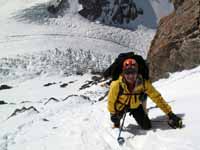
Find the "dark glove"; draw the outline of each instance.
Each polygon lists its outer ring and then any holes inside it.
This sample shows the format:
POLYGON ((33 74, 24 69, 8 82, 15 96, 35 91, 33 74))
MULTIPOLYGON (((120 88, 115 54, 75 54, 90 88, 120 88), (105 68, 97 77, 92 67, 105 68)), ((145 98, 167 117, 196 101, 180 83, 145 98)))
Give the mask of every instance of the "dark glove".
POLYGON ((175 113, 170 112, 168 115, 169 119, 168 123, 170 127, 174 128, 174 129, 178 128, 182 128, 183 127, 182 120, 181 118, 174 114, 175 113))
POLYGON ((111 112, 110 116, 111 114, 110 118, 113 123, 117 126, 121 125, 120 124, 120 121, 123 115, 124 114, 120 113, 113 114, 111 112))

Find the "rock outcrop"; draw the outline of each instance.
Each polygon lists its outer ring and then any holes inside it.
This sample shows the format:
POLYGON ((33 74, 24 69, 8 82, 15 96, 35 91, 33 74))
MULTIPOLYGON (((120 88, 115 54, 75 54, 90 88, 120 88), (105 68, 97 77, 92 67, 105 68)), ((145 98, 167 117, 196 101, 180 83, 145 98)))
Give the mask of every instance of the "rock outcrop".
POLYGON ((181 6, 175 6, 178 8, 171 14, 161 19, 159 25, 157 32, 151 44, 147 59, 149 63, 150 71, 150 76, 153 81, 164 77, 168 77, 170 71, 171 72, 180 71, 186 69, 190 69, 199 65, 200 63, 200 0, 186 0, 179 5, 181 6))
POLYGON ((81 15, 88 19, 93 21, 99 17, 101 17, 101 21, 104 23, 108 23, 122 24, 126 22, 127 23, 136 18, 139 14, 143 14, 143 10, 137 8, 135 2, 132 0, 115 0, 111 1, 107 0, 79 0, 79 3, 82 4, 83 9, 79 12, 81 15))
POLYGON ((79 11, 79 14, 86 18, 88 18, 90 20, 94 20, 98 18, 98 16, 99 18, 102 12, 102 8, 104 4, 105 5, 106 4, 106 0, 79 0, 79 3, 82 5, 83 9, 79 11))
POLYGON ((2 84, 4 85, 0 85, 0 90, 11 89, 13 87, 6 85, 2 84))
POLYGON ((65 10, 66 9, 70 7, 68 0, 59 0, 55 1, 55 3, 47 7, 47 10, 51 13, 55 15, 58 14, 63 15, 63 14, 65 10))
MULTIPOLYGON (((112 24, 116 25, 120 25, 129 23, 131 21, 135 20, 139 15, 143 15, 143 11, 142 8, 137 8, 135 3, 134 0, 78 0, 78 3, 82 5, 82 9, 79 12, 80 15, 90 20, 91 21, 95 21, 97 18, 101 23, 112 25, 112 24)), ((55 16, 61 15, 62 16, 64 14, 65 10, 69 8, 70 4, 68 0, 56 0, 54 3, 50 4, 51 5, 47 7, 48 12, 49 12, 55 16)))

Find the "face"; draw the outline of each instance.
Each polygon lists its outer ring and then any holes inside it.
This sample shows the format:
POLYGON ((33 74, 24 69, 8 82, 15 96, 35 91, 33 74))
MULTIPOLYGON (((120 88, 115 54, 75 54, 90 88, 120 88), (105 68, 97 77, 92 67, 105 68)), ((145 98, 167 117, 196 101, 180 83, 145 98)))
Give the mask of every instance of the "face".
POLYGON ((128 84, 134 84, 136 80, 137 76, 138 68, 137 69, 137 64, 135 60, 130 58, 131 59, 126 59, 123 63, 123 75, 125 79, 128 84))
POLYGON ((132 73, 128 74, 124 74, 124 77, 126 81, 130 84, 131 84, 135 83, 137 76, 137 74, 135 73, 132 73))

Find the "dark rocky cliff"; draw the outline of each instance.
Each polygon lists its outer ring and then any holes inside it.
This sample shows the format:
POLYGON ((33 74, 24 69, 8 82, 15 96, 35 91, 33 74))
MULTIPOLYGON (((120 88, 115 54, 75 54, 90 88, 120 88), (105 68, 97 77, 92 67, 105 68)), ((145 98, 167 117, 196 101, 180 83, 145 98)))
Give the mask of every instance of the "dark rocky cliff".
POLYGON ((106 0, 79 0, 79 3, 82 4, 83 8, 79 13, 86 18, 87 18, 90 20, 94 20, 101 16, 102 21, 103 23, 107 21, 108 20, 117 24, 122 24, 125 22, 127 23, 136 18, 139 14, 143 14, 143 10, 141 8, 137 8, 135 2, 132 0, 112 0, 114 1, 106 0))
POLYGON ((151 44, 147 59, 149 63, 150 71, 150 75, 152 80, 156 80, 160 78, 167 77, 169 74, 169 72, 173 72, 180 71, 186 69, 190 69, 199 65, 200 65, 200 0, 173 0, 176 5, 176 9, 173 13, 168 16, 161 19, 159 25, 157 32, 151 44))

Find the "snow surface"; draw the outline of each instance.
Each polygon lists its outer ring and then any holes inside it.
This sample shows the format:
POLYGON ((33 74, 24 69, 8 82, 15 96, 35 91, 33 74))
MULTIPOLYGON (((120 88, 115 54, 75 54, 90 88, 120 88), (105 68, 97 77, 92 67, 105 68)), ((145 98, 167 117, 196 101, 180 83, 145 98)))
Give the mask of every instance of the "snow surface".
MULTIPOLYGON (((136 53, 140 53, 146 57, 150 42, 155 34, 155 30, 147 28, 143 26, 139 26, 136 31, 125 30, 123 29, 106 26, 96 23, 92 23, 79 16, 78 13, 70 10, 66 10, 65 16, 59 16, 56 18, 49 14, 47 10, 48 5, 50 2, 43 0, 32 1, 18 0, 11 0, 7 1, 1 0, 0 19, 1 28, 0 35, 0 57, 15 55, 19 53, 28 52, 32 52, 51 49, 57 48, 63 50, 67 48, 90 50, 97 51, 101 53, 113 53, 111 52, 118 53, 122 51, 130 51, 134 50, 136 53)), ((77 3, 76 1, 70 1, 73 9, 77 3)))
POLYGON ((96 23, 91 23, 77 15, 75 9, 79 9, 74 0, 69 2, 74 5, 73 9, 67 12, 65 16, 53 18, 47 13, 45 8, 51 2, 47 0, 0 0, 0 23, 1 27, 0 36, 0 86, 4 84, 14 87, 10 89, 0 90, 0 101, 7 104, 0 105, 0 150, 64 150, 68 149, 73 150, 89 150, 93 149, 102 150, 179 150, 200 150, 199 137, 200 122, 198 104, 200 84, 200 67, 171 74, 169 79, 163 79, 153 83, 171 106, 176 114, 183 118, 184 128, 175 130, 170 128, 167 124, 167 117, 148 99, 148 105, 149 115, 153 124, 153 129, 149 131, 145 131, 139 128, 133 118, 127 116, 125 123, 125 128, 121 136, 125 138, 125 143, 121 146, 117 143, 118 129, 111 129, 112 125, 109 118, 109 114, 106 107, 107 103, 105 95, 109 87, 101 87, 99 83, 94 82, 92 79, 95 75, 90 74, 90 69, 94 67, 100 70, 105 67, 105 64, 111 62, 112 57, 117 55, 121 51, 126 51, 134 48, 145 56, 155 31, 141 26, 135 31, 125 30, 117 28, 104 26, 96 23), (82 65, 76 63, 80 61, 82 65), (77 72, 82 73, 78 76, 77 72), (83 58, 79 57, 83 54, 83 58))
POLYGON ((0 149, 5 150, 29 150, 36 149, 40 150, 69 149, 100 149, 104 150, 119 149, 136 149, 141 150, 148 149, 153 150, 157 149, 184 150, 196 150, 200 149, 199 139, 200 137, 198 132, 200 125, 200 120, 198 116, 199 111, 197 99, 200 97, 199 89, 200 73, 200 67, 194 69, 173 74, 169 79, 162 79, 154 84, 173 108, 174 112, 183 118, 184 128, 175 130, 170 128, 167 124, 167 118, 159 109, 155 107, 155 104, 148 100, 149 115, 153 123, 153 129, 149 131, 145 131, 139 128, 133 118, 127 116, 125 123, 125 131, 121 132, 125 140, 124 146, 119 146, 117 142, 118 129, 111 129, 111 123, 109 119, 109 114, 106 108, 107 103, 106 98, 102 101, 98 101, 106 92, 109 89, 96 84, 86 89, 80 90, 81 86, 91 80, 92 75, 88 74, 81 76, 71 76, 67 77, 55 76, 47 77, 43 76, 24 82, 19 83, 9 90, 0 91, 0 98, 9 104, 0 105, 0 126, 1 130, 0 137, 0 149), (11 116, 17 108, 20 109, 23 107, 29 108, 31 106, 37 110, 32 109, 16 113, 16 115, 11 116), (70 83, 64 88, 59 87, 64 83, 70 83), (55 83, 50 86, 44 87, 48 83, 55 83))

